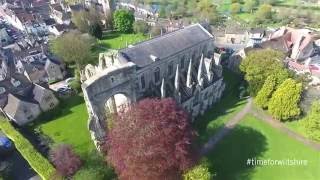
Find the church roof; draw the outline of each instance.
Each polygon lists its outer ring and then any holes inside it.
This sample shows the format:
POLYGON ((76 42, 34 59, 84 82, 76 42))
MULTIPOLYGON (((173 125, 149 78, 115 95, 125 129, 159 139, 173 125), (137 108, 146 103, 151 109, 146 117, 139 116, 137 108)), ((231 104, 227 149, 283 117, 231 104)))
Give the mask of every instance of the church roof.
POLYGON ((187 27, 183 29, 157 37, 153 39, 136 44, 132 47, 127 48, 119 51, 119 57, 127 60, 127 61, 135 63, 139 67, 144 67, 152 63, 156 60, 161 60, 171 56, 184 50, 197 45, 203 42, 212 39, 214 37, 199 24, 195 24, 187 27))

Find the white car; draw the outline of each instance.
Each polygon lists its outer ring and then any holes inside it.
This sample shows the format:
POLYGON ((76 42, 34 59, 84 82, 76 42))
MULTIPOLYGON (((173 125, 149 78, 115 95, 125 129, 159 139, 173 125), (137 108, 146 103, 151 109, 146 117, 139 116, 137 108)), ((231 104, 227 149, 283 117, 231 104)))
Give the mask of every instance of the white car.
POLYGON ((69 78, 68 78, 64 81, 69 84, 71 82, 75 80, 75 78, 73 77, 69 78))

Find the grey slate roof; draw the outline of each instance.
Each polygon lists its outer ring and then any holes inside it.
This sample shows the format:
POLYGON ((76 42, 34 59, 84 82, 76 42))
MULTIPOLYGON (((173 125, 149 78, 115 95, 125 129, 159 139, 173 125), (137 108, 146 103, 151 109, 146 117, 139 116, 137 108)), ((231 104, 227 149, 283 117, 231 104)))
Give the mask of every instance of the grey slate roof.
POLYGON ((157 37, 153 39, 139 43, 129 48, 123 49, 119 51, 119 59, 123 58, 134 63, 139 67, 144 67, 154 62, 155 61, 151 59, 151 55, 156 57, 160 60, 164 59, 186 49, 208 40, 213 39, 212 35, 207 32, 200 24, 194 24, 196 25, 189 26, 183 29, 157 37))

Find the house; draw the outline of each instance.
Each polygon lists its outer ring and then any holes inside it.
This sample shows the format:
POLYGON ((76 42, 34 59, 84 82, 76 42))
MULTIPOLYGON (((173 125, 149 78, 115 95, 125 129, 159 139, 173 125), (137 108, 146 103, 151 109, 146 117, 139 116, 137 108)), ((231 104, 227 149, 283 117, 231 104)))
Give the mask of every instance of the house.
POLYGON ((49 81, 53 82, 54 81, 63 80, 66 74, 65 68, 63 64, 59 61, 54 59, 55 58, 47 58, 44 68, 47 74, 49 81))
POLYGON ((33 95, 34 95, 33 99, 38 103, 41 110, 41 111, 45 112, 52 109, 58 105, 59 103, 58 99, 55 96, 51 90, 43 88, 42 86, 35 84, 33 90, 33 95))
POLYGON ((32 121, 36 118, 41 114, 41 111, 39 105, 34 101, 30 101, 14 95, 13 94, 9 94, 8 96, 8 100, 7 104, 4 108, 3 110, 8 118, 10 119, 19 125, 24 125, 32 121))
POLYGON ((2 28, 1 30, 0 28, 0 47, 6 46, 12 43, 12 39, 8 34, 6 30, 6 28, 2 28))
POLYGON ((71 15, 67 8, 62 3, 59 3, 55 4, 51 4, 50 7, 50 17, 54 19, 58 24, 65 24, 69 25, 71 21, 71 15))
POLYGON ((37 84, 32 83, 25 75, 16 71, 16 69, 13 55, 10 50, 2 50, 0 54, 1 55, 0 59, 1 61, 0 72, 1 76, 0 83, 0 107, 7 117, 14 122, 19 125, 24 125, 34 120, 39 116, 41 112, 47 111, 57 106, 58 102, 53 93, 49 90, 37 84))
POLYGON ((261 43, 265 40, 266 34, 266 30, 261 28, 251 28, 248 32, 248 40, 249 38, 247 45, 247 46, 251 46, 252 47, 261 43))

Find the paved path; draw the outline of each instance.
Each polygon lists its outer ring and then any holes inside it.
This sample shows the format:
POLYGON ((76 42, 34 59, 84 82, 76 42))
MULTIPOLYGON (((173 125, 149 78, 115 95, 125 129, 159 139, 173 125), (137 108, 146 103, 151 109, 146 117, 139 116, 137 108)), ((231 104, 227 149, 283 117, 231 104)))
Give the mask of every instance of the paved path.
POLYGON ((242 118, 248 113, 250 112, 252 105, 252 98, 248 98, 248 102, 243 109, 239 112, 225 124, 225 126, 218 131, 215 135, 210 138, 208 142, 204 145, 200 152, 201 154, 202 155, 206 154, 212 150, 219 141, 223 138, 235 127, 237 123, 239 123, 242 118))
POLYGON ((310 147, 318 151, 320 151, 320 143, 315 142, 310 140, 303 136, 293 131, 286 127, 282 123, 278 121, 273 119, 272 117, 268 115, 262 110, 258 108, 253 108, 252 103, 252 98, 249 98, 247 103, 245 107, 226 123, 223 128, 222 128, 214 135, 210 138, 206 144, 202 147, 201 152, 200 150, 201 155, 204 155, 211 151, 219 141, 223 139, 241 120, 245 115, 249 113, 266 122, 274 128, 275 128, 286 134, 290 137, 297 140, 310 147))
POLYGON ((250 113, 257 117, 257 118, 262 120, 266 122, 273 127, 280 130, 282 132, 286 134, 290 137, 297 140, 310 147, 316 150, 320 151, 320 143, 317 143, 308 139, 305 137, 297 133, 286 127, 282 123, 277 120, 274 120, 271 116, 267 114, 262 110, 258 108, 253 108, 250 113))

